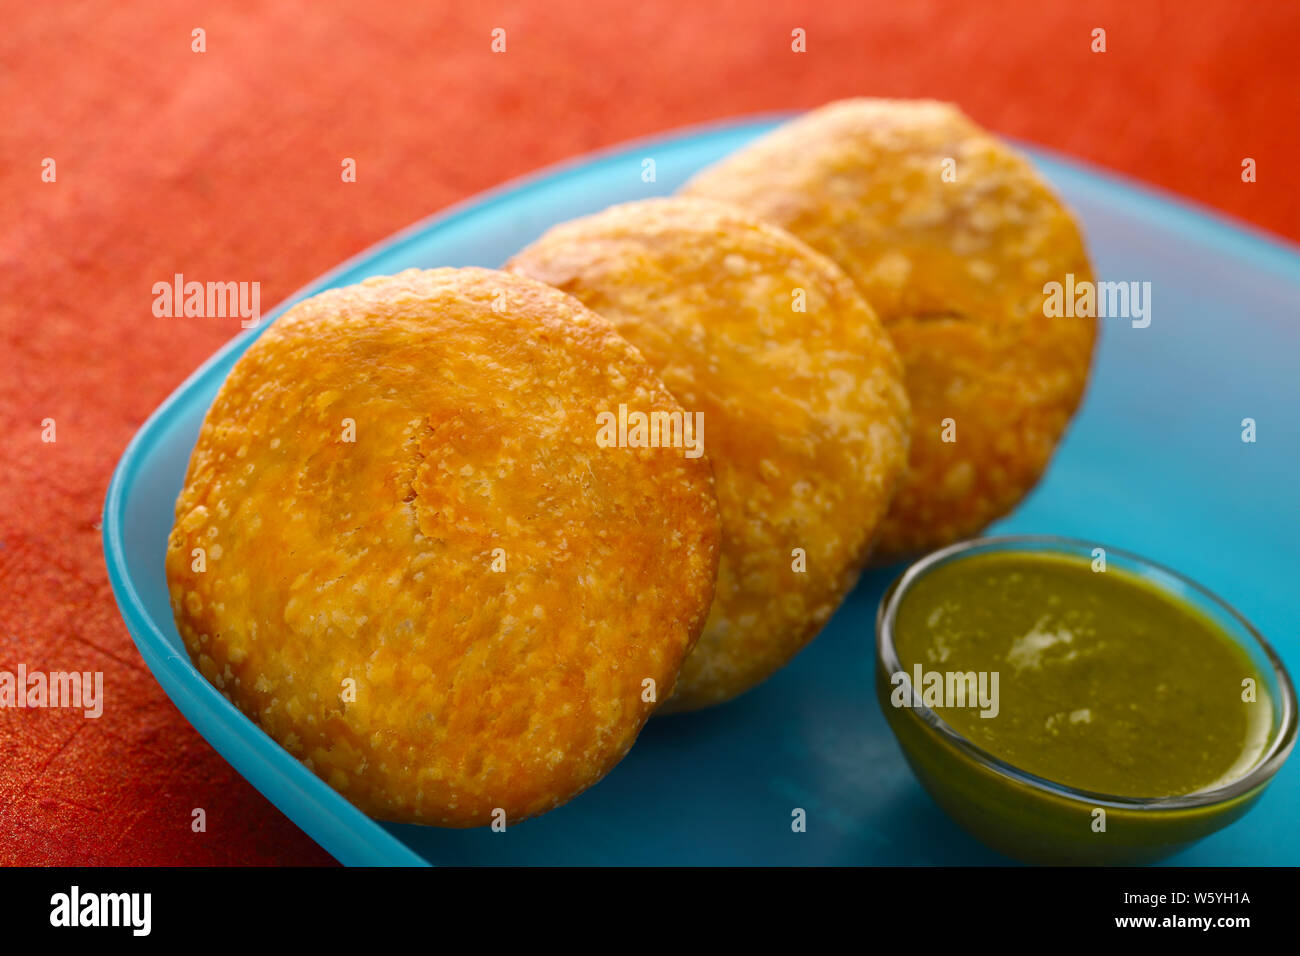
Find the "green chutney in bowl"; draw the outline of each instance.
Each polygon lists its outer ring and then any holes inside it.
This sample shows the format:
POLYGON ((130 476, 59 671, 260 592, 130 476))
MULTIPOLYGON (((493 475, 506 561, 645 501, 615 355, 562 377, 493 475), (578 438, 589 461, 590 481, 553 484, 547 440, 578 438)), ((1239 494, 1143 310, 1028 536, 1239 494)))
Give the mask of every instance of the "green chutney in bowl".
POLYGON ((1287 671, 1262 637, 1230 607, 1188 579, 1126 552, 1086 542, 1044 537, 1002 537, 963 542, 918 560, 894 583, 881 602, 877 623, 877 697, 912 769, 935 800, 966 829, 1002 853, 1030 862, 1069 864, 1133 864, 1162 858, 1234 821, 1254 803, 1295 744, 1297 703, 1287 671))

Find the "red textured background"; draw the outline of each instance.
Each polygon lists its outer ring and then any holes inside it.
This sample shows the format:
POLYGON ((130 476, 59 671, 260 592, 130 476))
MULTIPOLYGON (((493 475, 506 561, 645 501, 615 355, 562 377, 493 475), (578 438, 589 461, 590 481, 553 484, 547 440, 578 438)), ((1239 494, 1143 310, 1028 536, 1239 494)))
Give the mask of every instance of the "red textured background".
POLYGON ((1235 1, 1190 3, 800 2, 596 4, 590 1, 341 4, 245 2, 201 4, 3 3, 0 16, 0 320, 3 348, 0 383, 0 669, 104 670, 107 704, 98 722, 67 711, 0 710, 0 863, 315 863, 330 858, 251 788, 189 727, 149 675, 119 618, 101 559, 99 512, 111 470, 131 435, 157 403, 238 328, 237 320, 155 319, 151 283, 174 275, 261 282, 264 311, 324 270, 429 212, 547 163, 654 131, 746 112, 810 106, 847 94, 930 96, 955 100, 990 128, 1063 150, 1177 191, 1292 238, 1300 238, 1300 196, 1293 179, 1299 153, 1300 3, 1235 1), (1108 32, 1108 52, 1090 53, 1090 31, 1100 25, 1108 32), (358 183, 340 183, 340 160, 357 158, 358 183), (508 53, 490 53, 490 31, 507 29, 508 53), (1259 182, 1239 180, 1244 156, 1258 160, 1259 182), (40 421, 56 418, 58 443, 41 443, 40 421), (207 809, 207 833, 190 832, 192 808, 207 809), (58 182, 40 182, 42 158, 56 158, 58 182), (791 53, 790 31, 807 30, 808 53, 791 53), (193 27, 207 29, 207 53, 189 49, 193 27))

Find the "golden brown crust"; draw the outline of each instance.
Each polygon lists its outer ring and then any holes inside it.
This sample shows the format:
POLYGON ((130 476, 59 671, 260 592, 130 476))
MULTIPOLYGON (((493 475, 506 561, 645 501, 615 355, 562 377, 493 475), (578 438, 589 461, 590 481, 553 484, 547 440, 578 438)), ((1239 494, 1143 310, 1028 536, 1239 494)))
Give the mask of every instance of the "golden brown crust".
POLYGON ((545 811, 593 784, 624 755, 653 709, 643 682, 653 679, 663 700, 700 631, 713 594, 719 530, 709 462, 672 449, 600 448, 596 416, 622 402, 649 410, 681 410, 645 360, 602 319, 565 294, 525 278, 481 269, 410 271, 327 292, 295 306, 261 336, 235 366, 206 417, 177 508, 166 568, 178 627, 200 671, 270 734, 362 809, 384 819, 462 826, 490 823, 499 807, 509 823, 545 811), (206 571, 193 571, 193 548, 206 551, 206 571))
POLYGON ((1077 224, 1026 160, 944 102, 857 99, 833 103, 787 124, 699 174, 682 192, 732 202, 794 233, 845 268, 880 315, 902 356, 913 410, 913 430, 908 471, 875 546, 878 562, 930 549, 974 533, 1012 508, 1036 483, 1079 402, 1087 379, 1095 334, 1092 318, 1045 318, 1043 286, 1072 272, 1078 282, 1093 276, 1077 224), (944 442, 944 419, 955 421, 956 442, 944 442))
POLYGON ((732 207, 696 199, 632 202, 553 229, 506 265, 570 292, 607 318, 643 352, 688 413, 703 412, 706 448, 714 464, 724 534, 716 597, 704 634, 686 663, 676 693, 664 710, 687 710, 721 702, 766 679, 815 635, 854 583, 906 457, 907 409, 898 357, 869 307, 841 270, 792 236, 732 207), (798 572, 795 548, 805 552, 806 570, 798 572))

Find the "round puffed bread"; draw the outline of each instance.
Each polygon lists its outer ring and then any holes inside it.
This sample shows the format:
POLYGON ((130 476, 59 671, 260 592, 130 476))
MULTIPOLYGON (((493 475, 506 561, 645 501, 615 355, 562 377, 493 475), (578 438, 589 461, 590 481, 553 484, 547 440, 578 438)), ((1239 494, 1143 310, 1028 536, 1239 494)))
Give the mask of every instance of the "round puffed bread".
POLYGON ((571 293, 605 317, 645 355, 689 414, 702 413, 705 449, 713 463, 724 533, 716 596, 705 630, 663 712, 697 709, 730 699, 770 676, 815 636, 856 581, 906 458, 907 406, 898 357, 870 308, 841 269, 797 239, 731 206, 691 198, 633 202, 555 227, 506 266, 571 293))
POLYGON ((381 819, 460 827, 517 821, 555 807, 600 779, 628 751, 651 712, 668 694, 711 606, 719 549, 719 520, 708 458, 687 458, 680 449, 599 447, 597 418, 621 403, 671 413, 681 408, 642 356, 603 319, 559 291, 522 277, 480 268, 405 272, 322 293, 290 309, 237 362, 206 416, 180 497, 166 561, 172 606, 188 651, 205 677, 280 743, 365 812, 381 819))
POLYGON ((682 194, 737 203, 765 220, 789 230, 847 270, 886 325, 903 360, 914 420, 908 472, 881 530, 873 557, 880 564, 938 547, 976 532, 1014 507, 1037 483, 1081 398, 1086 383, 1096 332, 1094 318, 1044 316, 1045 283, 1094 278, 1075 219, 1025 159, 949 105, 940 102, 857 99, 830 104, 778 128, 696 176, 682 194))

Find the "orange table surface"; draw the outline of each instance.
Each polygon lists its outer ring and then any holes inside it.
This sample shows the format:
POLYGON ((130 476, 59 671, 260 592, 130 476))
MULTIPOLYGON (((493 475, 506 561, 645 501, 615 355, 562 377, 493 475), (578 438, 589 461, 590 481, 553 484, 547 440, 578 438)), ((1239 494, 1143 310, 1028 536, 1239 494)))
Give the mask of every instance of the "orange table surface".
POLYGON ((4 3, 0 39, 0 332, 4 336, 0 381, 0 669, 103 671, 106 704, 99 720, 66 710, 0 710, 0 863, 166 864, 325 863, 330 858, 237 775, 190 727, 150 676, 117 613, 101 555, 99 515, 112 468, 137 426, 194 368, 238 330, 238 319, 155 319, 151 285, 175 275, 261 282, 264 310, 339 261, 432 211, 540 166, 630 138, 746 112, 809 107, 849 94, 952 99, 994 131, 1046 145, 1164 187, 1293 239, 1300 238, 1300 193, 1294 182, 1300 150, 1300 3, 1261 2, 800 2, 599 4, 590 1, 318 4, 249 1, 237 3, 4 3), (341 182, 342 158, 357 160, 357 182, 341 182), (491 31, 506 29, 506 53, 491 52, 491 31), (1257 160, 1257 182, 1241 181, 1244 157, 1257 160), (57 442, 42 442, 42 419, 56 420, 57 442), (1093 29, 1106 29, 1106 52, 1091 51, 1093 29), (194 808, 206 810, 206 833, 190 828, 194 808), (790 49, 795 28, 806 30, 806 53, 790 49), (193 29, 206 32, 206 53, 191 50, 193 29), (44 159, 55 159, 56 182, 41 179, 44 159))

